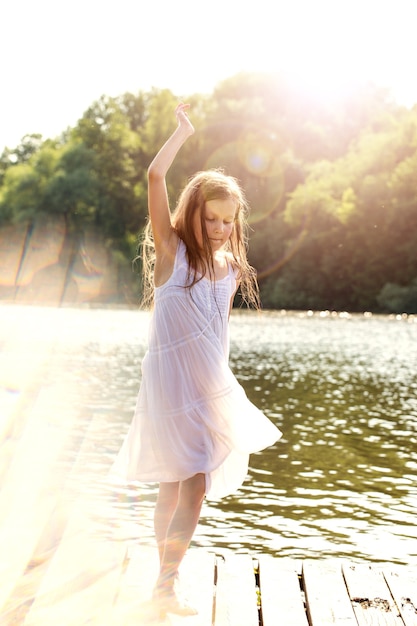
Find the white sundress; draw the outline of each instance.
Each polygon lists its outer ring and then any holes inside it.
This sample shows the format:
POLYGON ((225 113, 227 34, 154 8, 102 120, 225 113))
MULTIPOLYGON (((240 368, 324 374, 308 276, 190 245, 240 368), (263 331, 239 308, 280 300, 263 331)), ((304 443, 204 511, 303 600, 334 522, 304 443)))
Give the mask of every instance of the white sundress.
POLYGON ((166 283, 155 289, 154 309, 149 328, 149 346, 142 363, 142 378, 133 420, 114 465, 114 472, 128 481, 155 482, 183 481, 199 473, 205 473, 207 499, 219 499, 237 490, 245 479, 248 468, 249 454, 272 445, 281 437, 281 433, 264 414, 251 403, 229 367, 229 337, 228 322, 230 302, 236 288, 236 278, 231 264, 227 277, 214 282, 204 277, 190 289, 185 287, 189 280, 185 243, 179 240, 173 272, 166 283))

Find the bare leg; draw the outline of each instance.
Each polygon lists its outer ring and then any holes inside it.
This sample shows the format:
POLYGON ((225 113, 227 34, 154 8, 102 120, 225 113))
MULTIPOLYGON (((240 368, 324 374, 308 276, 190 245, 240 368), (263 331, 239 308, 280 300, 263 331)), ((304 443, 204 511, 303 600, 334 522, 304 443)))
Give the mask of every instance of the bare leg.
POLYGON ((171 520, 165 539, 165 547, 156 588, 158 592, 173 594, 173 586, 176 573, 190 543, 198 522, 205 493, 205 474, 197 474, 188 480, 182 481, 179 485, 177 506, 171 520))
POLYGON ((178 503, 180 482, 173 482, 171 483, 160 483, 158 496, 154 514, 154 525, 155 535, 158 547, 160 565, 162 565, 163 555, 164 555, 166 538, 170 524, 178 503))

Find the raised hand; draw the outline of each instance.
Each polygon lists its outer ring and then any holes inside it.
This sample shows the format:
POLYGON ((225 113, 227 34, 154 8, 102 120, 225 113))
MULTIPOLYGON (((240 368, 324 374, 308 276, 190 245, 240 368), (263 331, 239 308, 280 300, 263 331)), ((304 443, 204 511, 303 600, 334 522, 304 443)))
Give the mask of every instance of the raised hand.
POLYGON ((192 135, 195 131, 195 130, 188 116, 187 112, 191 105, 183 103, 179 103, 175 109, 175 113, 178 123, 179 127, 187 132, 187 134, 192 135))

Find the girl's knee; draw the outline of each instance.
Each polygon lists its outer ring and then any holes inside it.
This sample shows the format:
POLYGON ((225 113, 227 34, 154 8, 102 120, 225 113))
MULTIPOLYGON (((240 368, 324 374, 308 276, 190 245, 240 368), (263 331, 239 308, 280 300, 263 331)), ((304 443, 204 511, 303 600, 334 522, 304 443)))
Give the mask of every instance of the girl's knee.
POLYGON ((180 492, 180 496, 186 498, 189 502, 193 502, 199 505, 201 505, 205 495, 206 490, 205 477, 204 473, 199 473, 181 483, 180 492))
POLYGON ((158 502, 161 504, 171 504, 175 505, 178 500, 179 491, 180 487, 180 482, 174 482, 172 483, 160 483, 159 487, 158 498, 158 502))

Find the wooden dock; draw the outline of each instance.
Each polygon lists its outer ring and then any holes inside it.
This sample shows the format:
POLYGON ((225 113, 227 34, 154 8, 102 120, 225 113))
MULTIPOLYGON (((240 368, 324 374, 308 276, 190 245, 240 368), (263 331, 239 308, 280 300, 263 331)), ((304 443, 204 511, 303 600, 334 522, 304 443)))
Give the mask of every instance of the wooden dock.
MULTIPOLYGON (((320 561, 312 560, 300 562, 263 555, 254 558, 245 554, 232 554, 222 557, 199 550, 190 550, 181 572, 181 586, 187 597, 199 610, 199 616, 184 618, 169 616, 172 624, 186 623, 190 626, 319 626, 333 625, 338 626, 417 626, 417 575, 405 568, 333 561, 320 561)), ((143 562, 153 562, 154 575, 157 571, 156 553, 149 554, 138 548, 133 548, 128 561, 121 593, 116 601, 116 607, 122 610, 141 603, 144 608, 151 592, 152 579, 143 574, 143 562)), ((134 619, 126 624, 139 623, 134 619)))
POLYGON ((54 625, 143 626, 155 624, 201 626, 417 626, 417 573, 402 566, 360 564, 347 562, 311 560, 300 562, 263 555, 233 554, 219 556, 201 549, 190 549, 180 570, 181 590, 198 611, 198 615, 190 617, 168 615, 164 621, 156 620, 151 600, 152 589, 158 570, 157 550, 148 547, 117 545, 87 539, 74 528, 68 528, 62 543, 49 561, 33 559, 17 579, 4 603, 0 618, 1 626, 50 626, 54 625))
MULTIPOLYGON (((147 626, 155 623, 150 599, 158 568, 157 549, 100 538, 89 515, 87 495, 68 497, 68 472, 82 484, 83 440, 76 460, 70 468, 62 463, 66 442, 76 421, 71 396, 79 393, 78 389, 63 388, 59 379, 44 385, 44 363, 50 358, 47 352, 27 358, 27 347, 23 337, 11 334, 12 349, 5 343, 0 359, 0 626, 147 626)), ((417 571, 400 566, 320 560, 296 561, 256 554, 260 547, 254 547, 254 555, 230 553, 223 556, 198 548, 190 548, 180 570, 181 589, 199 612, 195 617, 168 616, 163 624, 198 626, 417 626, 417 571)), ((103 425, 93 415, 89 427, 92 433, 103 425)))

